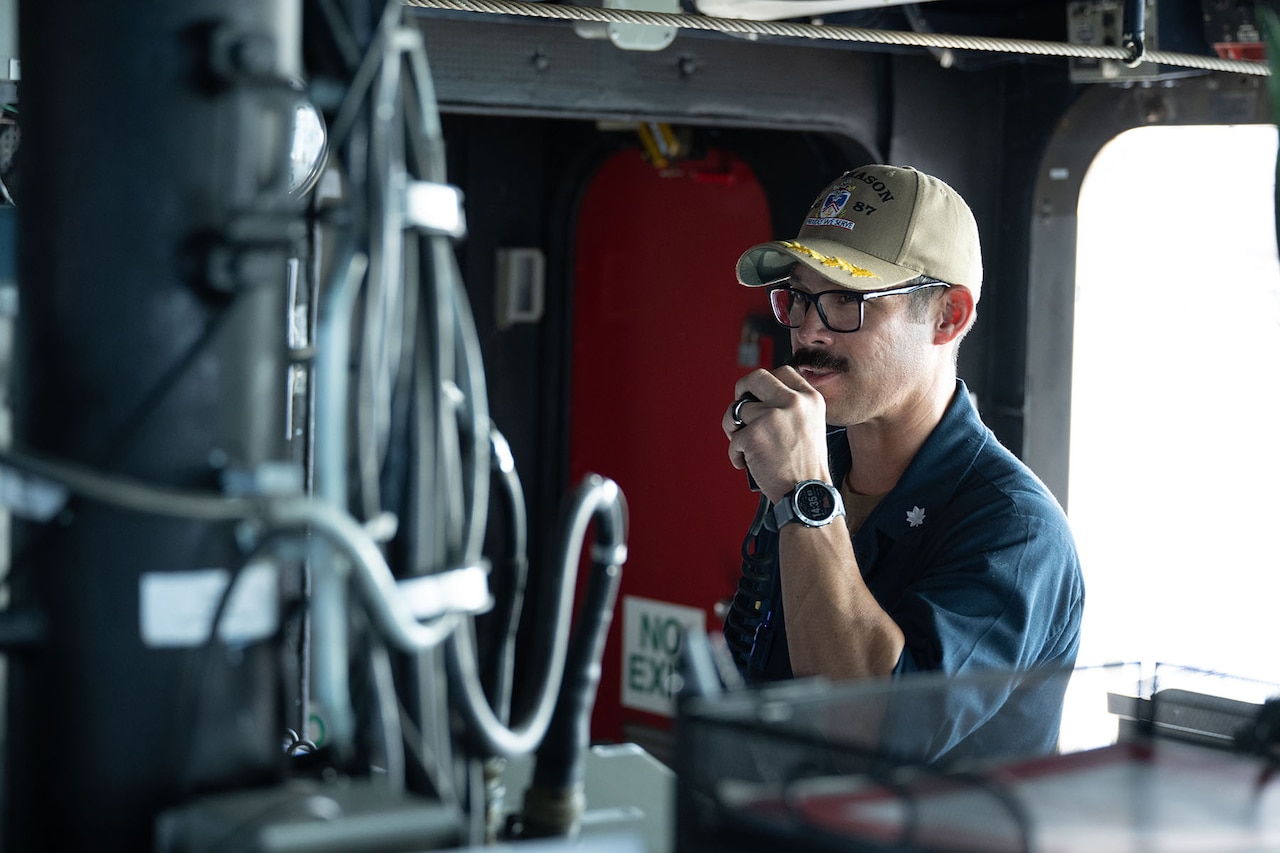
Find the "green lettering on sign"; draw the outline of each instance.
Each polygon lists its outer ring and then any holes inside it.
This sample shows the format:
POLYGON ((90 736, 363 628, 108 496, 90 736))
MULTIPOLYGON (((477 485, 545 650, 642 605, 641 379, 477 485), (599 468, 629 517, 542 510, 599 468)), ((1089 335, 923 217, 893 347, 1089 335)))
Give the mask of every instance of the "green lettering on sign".
POLYGON ((641 614, 640 634, 641 648, 648 648, 658 650, 668 655, 676 655, 680 650, 683 632, 683 628, 680 622, 673 618, 663 618, 652 617, 648 614, 641 614))
POLYGON ((628 659, 627 678, 629 690, 640 692, 645 692, 646 686, 642 681, 642 677, 646 674, 647 668, 645 665, 649 659, 639 654, 631 654, 628 659))

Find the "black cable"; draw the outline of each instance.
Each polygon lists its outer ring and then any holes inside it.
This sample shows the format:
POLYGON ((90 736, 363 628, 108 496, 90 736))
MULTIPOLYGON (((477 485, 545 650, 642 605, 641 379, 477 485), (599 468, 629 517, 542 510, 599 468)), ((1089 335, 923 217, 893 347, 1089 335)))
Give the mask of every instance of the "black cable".
POLYGON ((451 780, 443 778, 443 768, 448 765, 448 760, 432 751, 414 717, 403 704, 399 702, 400 724, 407 750, 407 757, 412 757, 442 801, 457 806, 457 798, 454 794, 455 787, 451 780))
MULTIPOLYGON (((172 777, 183 797, 195 792, 191 777, 199 749, 199 739, 202 735, 204 711, 207 705, 205 696, 213 681, 212 675, 218 649, 230 647, 219 640, 219 628, 246 568, 266 554, 280 540, 275 536, 266 536, 230 570, 228 580, 219 597, 210 622, 209 636, 198 646, 189 650, 193 659, 190 665, 183 667, 181 682, 176 693, 181 711, 174 716, 173 725, 180 728, 185 724, 188 732, 187 746, 174 756, 177 763, 172 777)), ((166 742, 181 743, 182 738, 168 738, 166 742)), ((277 627, 276 638, 280 631, 277 627)))
POLYGON ((360 643, 354 656, 362 665, 358 672, 364 677, 362 681, 352 680, 352 692, 366 700, 357 707, 357 717, 363 714, 363 727, 367 733, 367 758, 370 770, 381 766, 387 792, 394 794, 404 793, 406 777, 406 748, 400 720, 400 708, 393 677, 390 657, 386 644, 364 619, 359 627, 360 643))
POLYGON ((754 580, 769 580, 772 576, 772 571, 770 555, 757 553, 754 549, 756 538, 763 527, 767 514, 770 509, 770 503, 766 495, 761 494, 757 506, 756 512, 741 545, 741 553, 744 575, 754 580))
MULTIPOLYGON (((162 403, 179 384, 189 370, 211 347, 224 329, 230 325, 227 319, 235 304, 234 300, 207 325, 199 337, 158 379, 134 408, 129 412, 106 440, 100 467, 107 472, 114 471, 125 456, 130 452, 142 429, 162 403)), ((9 567, 9 575, 23 571, 36 552, 54 535, 63 528, 56 525, 43 525, 35 535, 27 537, 17 551, 12 554, 9 567)))
POLYGON ((238 521, 251 516, 257 504, 251 499, 200 493, 146 483, 133 479, 106 473, 73 462, 48 460, 25 452, 0 449, 0 464, 53 483, 79 496, 127 510, 159 516, 209 522, 238 521))
POLYGON ((466 469, 470 476, 463 481, 468 510, 463 519, 464 564, 473 564, 482 558, 489 503, 491 424, 481 345, 454 254, 446 237, 429 238, 438 260, 437 267, 447 269, 446 280, 453 286, 454 326, 458 368, 457 385, 462 394, 460 437, 468 440, 468 446, 463 449, 464 456, 470 463, 466 469))
MULTIPOLYGON (((437 472, 437 392, 443 380, 433 352, 431 329, 440 310, 439 302, 426 296, 421 310, 417 311, 412 329, 415 337, 408 353, 412 360, 410 401, 406 410, 409 475, 410 486, 404 492, 406 524, 402 525, 399 554, 409 573, 425 573, 448 564, 452 555, 442 520, 442 507, 456 502, 439 490, 443 481, 437 472)), ((416 656, 404 664, 400 721, 408 750, 426 784, 446 803, 462 809, 469 792, 465 763, 454 754, 446 677, 438 653, 416 656)), ((457 630, 469 630, 469 623, 462 623, 457 630)))
POLYGON ((742 574, 724 621, 726 642, 732 658, 740 671, 745 673, 757 633, 770 608, 769 600, 772 595, 776 573, 777 557, 772 549, 754 550, 770 506, 769 498, 761 494, 755 515, 741 545, 742 574))
POLYGON ((346 21, 342 20, 333 0, 317 0, 323 18, 334 41, 334 45, 338 52, 348 72, 354 71, 360 60, 360 51, 346 21))
POLYGON ((498 718, 509 724, 514 676, 514 662, 519 623, 523 609, 528 573, 527 542, 527 516, 523 488, 505 437, 494 426, 491 430, 491 464, 500 481, 507 511, 507 536, 505 542, 506 560, 495 560, 495 567, 506 567, 510 589, 504 606, 494 607, 492 632, 499 640, 489 658, 482 667, 485 688, 498 718))
MULTIPOLYGON (((313 498, 316 493, 317 450, 316 446, 317 396, 316 388, 318 373, 314 350, 319 332, 321 299, 328 294, 323 288, 321 265, 319 222, 314 216, 308 229, 308 248, 312 263, 307 266, 308 299, 307 344, 314 352, 306 367, 306 428, 303 451, 304 494, 313 498)), ((310 723, 311 665, 311 647, 312 617, 310 605, 312 594, 313 567, 308 556, 301 568, 301 595, 303 603, 298 630, 298 729, 305 733, 310 723)), ((314 212, 319 196, 313 193, 311 205, 314 212)))
MULTIPOLYGON (((379 547, 353 518, 332 505, 306 498, 286 496, 225 497, 159 487, 120 477, 108 476, 69 463, 49 461, 23 454, 0 450, 0 464, 52 481, 75 493, 125 510, 170 518, 181 518, 212 523, 248 520, 259 521, 267 534, 304 530, 317 534, 351 560, 356 569, 353 579, 365 599, 375 626, 403 651, 418 652, 438 646, 452 630, 459 616, 457 611, 444 612, 428 625, 419 622, 401 593, 379 547)), ((473 573, 477 567, 467 566, 460 570, 473 573)))
MULTIPOLYGON (((415 280, 413 247, 422 247, 422 272, 431 271, 432 291, 403 318, 406 335, 399 377, 413 376, 410 410, 417 453, 412 465, 417 477, 409 502, 417 523, 410 525, 406 541, 407 571, 416 574, 434 571, 442 566, 478 564, 482 556, 489 500, 491 428, 479 342, 449 239, 430 235, 407 241, 403 256, 406 282, 415 280)), ((408 173, 417 173, 429 181, 444 181, 443 139, 428 65, 420 43, 400 41, 393 47, 377 40, 390 40, 391 23, 399 23, 400 5, 393 0, 381 19, 370 54, 380 54, 380 62, 403 62, 401 69, 380 68, 385 80, 397 76, 397 121, 403 122, 403 136, 381 138, 389 144, 399 141, 405 147, 395 149, 408 173)), ((444 651, 447 677, 462 706, 462 715, 485 731, 511 733, 506 724, 510 718, 509 678, 499 674, 496 702, 501 719, 495 716, 477 676, 471 622, 460 627, 444 651)), ((459 785, 474 810, 466 834, 476 844, 484 839, 485 820, 483 768, 478 761, 465 757, 455 768, 459 785)), ((437 729, 447 731, 447 706, 434 707, 426 675, 418 668, 417 710, 438 713, 437 729)), ((352 91, 376 85, 369 55, 357 71, 352 91)), ((352 109, 345 105, 335 124, 339 136, 352 109)), ((378 97, 380 102, 391 96, 384 88, 378 97)), ((518 563, 512 569, 522 575, 526 569, 518 563)))
POLYGON ((114 471, 133 446, 147 423, 166 399, 186 376, 189 371, 220 337, 222 332, 232 325, 228 319, 244 301, 233 297, 229 304, 208 323, 201 334, 160 376, 134 408, 122 420, 104 446, 100 467, 109 471, 114 471))
POLYGON ((286 733, 289 737, 289 741, 285 747, 285 753, 291 757, 313 754, 318 750, 318 745, 313 741, 300 735, 294 729, 287 729, 286 733))

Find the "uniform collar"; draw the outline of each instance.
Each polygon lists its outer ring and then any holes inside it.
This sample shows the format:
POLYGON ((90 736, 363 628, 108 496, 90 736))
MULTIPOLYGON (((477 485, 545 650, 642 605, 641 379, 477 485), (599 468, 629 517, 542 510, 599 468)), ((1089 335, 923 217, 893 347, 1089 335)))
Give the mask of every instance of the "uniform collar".
MULTIPOLYGON (((860 536, 873 528, 893 540, 900 542, 916 540, 928 530, 933 519, 948 503, 991 435, 981 421, 962 380, 957 379, 955 392, 938 424, 930 434, 897 483, 865 521, 859 531, 860 536)), ((841 430, 839 442, 833 442, 832 467, 840 471, 839 477, 845 477, 851 464, 846 435, 841 430)))

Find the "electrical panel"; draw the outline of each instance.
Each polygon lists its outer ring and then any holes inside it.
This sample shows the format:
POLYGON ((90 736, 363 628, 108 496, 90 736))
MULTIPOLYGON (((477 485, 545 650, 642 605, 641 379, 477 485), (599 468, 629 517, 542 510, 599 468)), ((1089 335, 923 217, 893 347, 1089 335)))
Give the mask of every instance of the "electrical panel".
MULTIPOLYGON (((1145 47, 1148 52, 1158 50, 1207 55, 1208 51, 1197 15, 1178 4, 1156 0, 1145 0, 1145 47)), ((1107 47, 1122 47, 1125 23, 1122 0, 1080 0, 1068 4, 1068 42, 1075 45, 1107 47)), ((1122 61, 1096 58, 1073 58, 1070 62, 1070 78, 1075 83, 1130 83, 1160 80, 1199 74, 1203 72, 1146 62, 1131 67, 1122 61)))

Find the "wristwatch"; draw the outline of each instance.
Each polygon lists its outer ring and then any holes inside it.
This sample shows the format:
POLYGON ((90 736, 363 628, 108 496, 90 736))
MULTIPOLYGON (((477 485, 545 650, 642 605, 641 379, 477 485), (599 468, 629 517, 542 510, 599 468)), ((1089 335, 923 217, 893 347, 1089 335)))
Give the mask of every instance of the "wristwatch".
POLYGON ((772 514, 775 529, 779 530, 785 525, 794 521, 809 527, 820 527, 828 525, 837 518, 845 515, 845 508, 839 491, 831 485, 821 480, 807 480, 799 483, 780 501, 774 505, 772 514))

